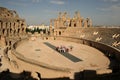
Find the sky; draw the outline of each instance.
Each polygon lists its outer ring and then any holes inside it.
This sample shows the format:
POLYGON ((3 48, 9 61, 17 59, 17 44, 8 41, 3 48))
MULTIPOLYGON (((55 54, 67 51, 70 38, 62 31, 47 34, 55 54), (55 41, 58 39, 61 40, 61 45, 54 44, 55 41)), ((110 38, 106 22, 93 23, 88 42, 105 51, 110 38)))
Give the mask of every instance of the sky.
POLYGON ((60 12, 66 12, 70 15, 71 19, 73 17, 75 12, 78 11, 80 12, 80 14, 83 18, 87 18, 88 17, 92 19, 93 25, 106 25, 120 26, 120 0, 0 0, 0 7, 4 7, 9 9, 12 10, 16 10, 20 17, 26 20, 27 24, 30 25, 39 25, 43 23, 44 24, 49 25, 50 19, 58 18, 57 17, 59 13, 60 12))

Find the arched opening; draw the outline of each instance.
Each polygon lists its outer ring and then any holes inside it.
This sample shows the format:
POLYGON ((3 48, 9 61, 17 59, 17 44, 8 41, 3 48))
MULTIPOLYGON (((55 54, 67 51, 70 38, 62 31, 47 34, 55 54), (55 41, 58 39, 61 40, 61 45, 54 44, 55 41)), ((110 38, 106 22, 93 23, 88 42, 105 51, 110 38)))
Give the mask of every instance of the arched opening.
POLYGON ((16 30, 14 30, 14 36, 16 34, 16 30))
POLYGON ((0 41, 1 39, 1 34, 0 36, 0 41))
POLYGON ((11 21, 10 24, 10 29, 12 25, 11 26, 11 21))
POLYGON ((71 27, 71 21, 70 19, 68 26, 69 27, 71 27))
POLYGON ((11 41, 9 41, 9 45, 11 45, 11 41))
POLYGON ((22 28, 22 33, 24 30, 24 28, 22 28))
POLYGON ((14 25, 15 27, 15 22, 14 25))
POLYGON ((61 35, 61 31, 59 31, 59 35, 61 35))
POLYGON ((20 29, 18 29, 18 34, 20 31, 20 29))
POLYGON ((22 22, 21 26, 22 28, 24 24, 22 22))
POLYGON ((3 29, 2 31, 3 35, 5 33, 5 29, 3 29))
POLYGON ((75 22, 74 27, 76 27, 76 23, 75 22))
POLYGON ((7 29, 7 35, 11 34, 10 33, 9 29, 7 29))
POLYGON ((10 27, 10 32, 11 34, 12 30, 10 27))
POLYGON ((6 25, 5 28, 7 28, 8 24, 6 21, 6 25))

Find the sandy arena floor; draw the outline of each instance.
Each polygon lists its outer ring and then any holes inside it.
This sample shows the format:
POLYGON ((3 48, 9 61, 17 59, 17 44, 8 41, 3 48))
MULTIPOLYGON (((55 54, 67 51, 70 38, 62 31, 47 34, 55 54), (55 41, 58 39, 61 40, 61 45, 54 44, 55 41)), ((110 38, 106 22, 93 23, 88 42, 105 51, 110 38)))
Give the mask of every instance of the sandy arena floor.
POLYGON ((74 70, 75 71, 80 71, 84 69, 93 70, 101 69, 103 68, 107 68, 110 63, 109 59, 106 57, 105 56, 103 53, 96 49, 88 46, 72 42, 56 40, 42 40, 39 38, 34 41, 30 40, 29 41, 24 43, 20 45, 16 48, 16 51, 20 53, 26 57, 30 59, 32 59, 45 63, 59 67, 69 68, 74 70), (72 51, 70 51, 67 53, 60 53, 55 50, 55 47, 60 46, 61 46, 61 45, 66 47, 69 48, 69 46, 73 46, 73 47, 72 51))

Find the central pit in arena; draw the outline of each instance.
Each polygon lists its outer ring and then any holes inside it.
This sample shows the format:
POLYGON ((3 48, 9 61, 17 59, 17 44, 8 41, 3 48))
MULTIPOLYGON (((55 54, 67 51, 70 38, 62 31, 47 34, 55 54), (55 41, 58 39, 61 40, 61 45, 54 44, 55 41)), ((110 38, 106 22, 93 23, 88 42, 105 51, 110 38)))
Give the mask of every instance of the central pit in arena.
POLYGON ((104 68, 108 68, 108 67, 110 63, 109 59, 100 51, 92 47, 85 45, 73 42, 58 40, 42 40, 41 38, 37 38, 33 40, 31 39, 25 42, 20 44, 21 45, 17 46, 16 51, 22 55, 26 58, 32 60, 33 60, 44 63, 50 65, 55 66, 61 68, 67 68, 74 71, 89 70, 96 70, 104 68), (59 46, 63 46, 68 49, 69 49, 68 51, 64 52, 60 52, 56 50, 57 47, 61 47, 59 46), (70 48, 72 45, 72 50, 70 50, 70 48))

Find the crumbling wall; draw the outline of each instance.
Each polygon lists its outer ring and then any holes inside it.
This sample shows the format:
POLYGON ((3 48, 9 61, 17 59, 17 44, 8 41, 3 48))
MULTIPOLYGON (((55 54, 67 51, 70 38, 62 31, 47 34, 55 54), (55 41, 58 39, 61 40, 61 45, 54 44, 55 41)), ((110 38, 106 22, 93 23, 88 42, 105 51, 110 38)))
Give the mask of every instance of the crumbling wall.
POLYGON ((14 40, 17 39, 21 38, 22 36, 26 34, 26 24, 25 20, 20 18, 17 13, 17 12, 13 10, 9 10, 6 8, 0 7, 0 45, 2 46, 6 46, 6 45, 10 46, 13 38, 14 40))

